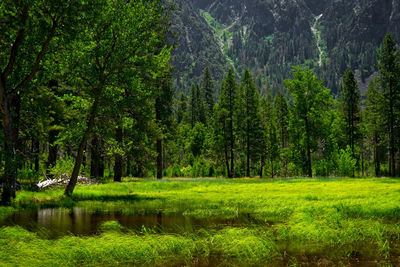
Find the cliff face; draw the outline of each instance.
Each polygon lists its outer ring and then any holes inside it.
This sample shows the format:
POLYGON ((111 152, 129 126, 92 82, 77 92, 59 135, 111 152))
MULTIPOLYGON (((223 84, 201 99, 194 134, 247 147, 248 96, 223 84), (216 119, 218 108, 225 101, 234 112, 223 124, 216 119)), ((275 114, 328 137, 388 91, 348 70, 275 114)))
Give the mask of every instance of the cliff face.
POLYGON ((351 1, 339 0, 175 0, 177 7, 174 18, 174 24, 179 34, 178 41, 181 45, 175 53, 174 65, 181 74, 177 84, 183 90, 189 86, 191 81, 198 82, 203 68, 209 65, 217 81, 221 79, 225 70, 231 66, 239 76, 245 68, 249 68, 255 76, 257 86, 263 91, 275 91, 282 88, 282 81, 290 76, 290 70, 293 65, 306 65, 315 69, 319 75, 333 91, 337 91, 339 80, 347 68, 357 70, 362 80, 366 79, 375 72, 377 67, 375 51, 388 31, 392 32, 396 39, 400 41, 400 2, 396 0, 355 0, 351 1))

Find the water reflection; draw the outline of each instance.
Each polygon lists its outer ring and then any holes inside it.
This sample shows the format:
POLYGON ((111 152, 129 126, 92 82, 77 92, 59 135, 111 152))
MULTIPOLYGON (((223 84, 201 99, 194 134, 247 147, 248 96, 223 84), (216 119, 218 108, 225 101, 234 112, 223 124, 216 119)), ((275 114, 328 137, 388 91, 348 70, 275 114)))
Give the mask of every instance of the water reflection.
POLYGON ((229 219, 217 218, 210 218, 200 219, 182 215, 182 213, 165 214, 158 212, 148 215, 124 215, 119 212, 101 212, 103 211, 90 212, 84 208, 62 209, 64 208, 46 208, 48 209, 26 210, 21 210, 16 212, 0 223, 0 226, 20 226, 30 231, 36 232, 47 238, 56 238, 62 236, 71 234, 81 236, 99 234, 101 224, 107 221, 117 221, 126 229, 136 231, 148 231, 173 233, 192 232, 202 228, 212 229, 217 229, 229 226, 244 226, 252 224, 257 224, 261 223, 248 214, 242 214, 237 217, 229 219))

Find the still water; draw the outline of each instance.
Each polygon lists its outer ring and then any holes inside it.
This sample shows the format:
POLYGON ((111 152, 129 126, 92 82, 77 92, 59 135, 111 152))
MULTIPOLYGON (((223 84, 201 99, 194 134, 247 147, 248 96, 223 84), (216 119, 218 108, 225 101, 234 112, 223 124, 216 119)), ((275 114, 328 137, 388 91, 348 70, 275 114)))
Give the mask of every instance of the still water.
POLYGON ((173 233, 192 232, 202 228, 209 228, 217 229, 229 226, 247 226, 252 224, 259 223, 249 214, 242 214, 237 217, 231 219, 211 218, 200 219, 188 216, 184 216, 182 213, 164 214, 161 212, 156 212, 151 215, 124 215, 119 212, 100 212, 102 211, 90 212, 84 208, 62 209, 64 208, 45 208, 47 209, 25 210, 17 211, 7 218, 0 222, 0 227, 5 226, 20 226, 30 231, 35 232, 43 237, 52 238, 57 238, 66 235, 75 235, 79 236, 94 235, 99 233, 101 224, 107 221, 118 221, 126 230, 139 231, 148 231, 173 233))

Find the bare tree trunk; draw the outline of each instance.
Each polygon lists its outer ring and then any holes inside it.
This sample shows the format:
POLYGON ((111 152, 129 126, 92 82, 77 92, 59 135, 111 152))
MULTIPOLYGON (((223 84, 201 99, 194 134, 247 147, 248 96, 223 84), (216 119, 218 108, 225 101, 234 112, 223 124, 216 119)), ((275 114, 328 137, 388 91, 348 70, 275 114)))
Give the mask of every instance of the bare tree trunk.
POLYGON ((90 134, 94 126, 99 101, 100 97, 101 89, 96 90, 98 91, 96 95, 95 100, 91 109, 90 114, 88 119, 87 128, 82 138, 79 146, 77 155, 73 171, 69 182, 64 192, 64 195, 69 196, 71 196, 73 192, 76 185, 82 161, 84 150, 85 147, 90 134))

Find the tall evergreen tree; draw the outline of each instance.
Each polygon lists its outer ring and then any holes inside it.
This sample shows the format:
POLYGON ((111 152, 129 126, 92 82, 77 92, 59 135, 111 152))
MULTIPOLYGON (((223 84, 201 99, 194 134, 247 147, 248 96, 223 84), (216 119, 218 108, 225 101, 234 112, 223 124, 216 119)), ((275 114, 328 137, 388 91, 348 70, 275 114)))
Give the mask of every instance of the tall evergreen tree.
POLYGON ((177 122, 180 123, 184 120, 187 110, 187 101, 185 96, 182 92, 181 94, 177 104, 177 109, 176 114, 177 122))
POLYGON ((398 143, 399 139, 398 134, 399 130, 398 127, 400 120, 399 118, 400 114, 400 65, 399 52, 396 47, 396 43, 391 34, 389 32, 385 38, 378 54, 379 70, 379 78, 381 89, 382 87, 385 102, 384 109, 388 133, 389 163, 389 174, 394 177, 396 174, 396 169, 395 156, 398 149, 398 143))
POLYGON ((204 98, 203 94, 202 94, 200 89, 199 86, 196 86, 196 105, 195 105, 197 110, 196 111, 196 122, 199 122, 204 124, 205 126, 207 123, 206 113, 207 114, 204 98))
POLYGON ((379 89, 379 85, 376 79, 370 82, 368 90, 367 95, 364 119, 365 129, 365 135, 368 143, 370 143, 371 148, 373 151, 375 174, 378 178, 381 174, 382 147, 382 143, 384 134, 385 125, 383 117, 382 109, 383 101, 383 96, 379 89))
POLYGON ((284 176, 288 175, 287 174, 288 156, 287 154, 288 140, 289 113, 286 97, 285 97, 280 90, 275 97, 274 106, 276 114, 277 129, 280 141, 280 151, 281 165, 284 169, 284 176))
POLYGON ((196 86, 193 84, 192 84, 190 93, 189 104, 189 109, 190 123, 192 129, 197 121, 197 109, 198 111, 197 105, 197 101, 196 86))
POLYGON ((275 109, 273 105, 271 95, 266 95, 268 96, 262 99, 261 112, 262 117, 263 133, 263 151, 261 160, 262 160, 260 175, 261 178, 263 174, 263 162, 265 159, 268 161, 271 177, 272 179, 274 176, 276 171, 275 168, 275 162, 279 157, 279 152, 280 146, 278 136, 277 126, 278 122, 275 109))
POLYGON ((313 70, 307 69, 303 69, 295 66, 292 80, 286 80, 285 84, 290 93, 293 100, 291 107, 290 129, 292 137, 293 150, 296 154, 297 158, 294 159, 297 164, 301 165, 305 174, 312 178, 312 153, 317 149, 320 138, 323 132, 324 122, 327 112, 332 104, 332 99, 330 95, 330 91, 324 87, 322 82, 316 76, 313 70))
POLYGON ((189 102, 189 111, 191 123, 191 127, 193 128, 197 122, 202 122, 200 123, 206 124, 206 113, 204 99, 202 94, 201 93, 199 86, 197 85, 192 84, 189 102))
POLYGON ((214 101, 214 83, 212 75, 209 68, 207 66, 204 70, 203 74, 202 85, 202 91, 204 96, 204 100, 207 106, 207 112, 208 118, 212 117, 213 113, 214 101))
POLYGON ((157 138, 156 142, 157 158, 157 179, 162 179, 164 166, 163 161, 163 142, 165 138, 165 135, 171 125, 172 106, 173 98, 174 91, 171 82, 170 72, 166 72, 167 75, 160 80, 158 97, 156 97, 155 104, 155 111, 156 121, 159 129, 157 138))
POLYGON ((349 145, 351 149, 354 157, 355 155, 355 145, 360 137, 360 131, 359 126, 361 113, 360 102, 360 93, 357 82, 355 79, 353 71, 349 70, 345 73, 341 87, 341 97, 342 111, 345 119, 346 125, 345 132, 347 139, 346 145, 349 145))
POLYGON ((239 146, 244 153, 246 158, 246 176, 250 178, 251 172, 251 161, 259 158, 261 127, 261 120, 259 116, 259 93, 255 86, 255 83, 249 70, 245 70, 242 82, 241 83, 236 104, 236 122, 238 134, 239 146))
POLYGON ((234 123, 235 109, 235 104, 237 96, 237 92, 238 88, 232 69, 229 69, 228 73, 224 82, 222 85, 220 98, 218 104, 215 109, 214 118, 214 132, 216 148, 216 151, 223 154, 224 159, 226 167, 228 177, 233 179, 234 175, 234 162, 235 138, 235 127, 234 123))

